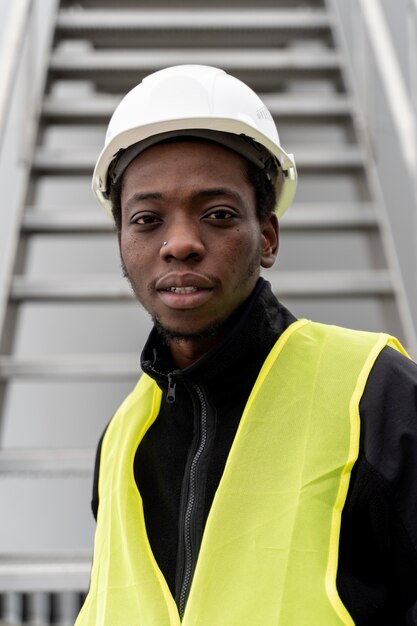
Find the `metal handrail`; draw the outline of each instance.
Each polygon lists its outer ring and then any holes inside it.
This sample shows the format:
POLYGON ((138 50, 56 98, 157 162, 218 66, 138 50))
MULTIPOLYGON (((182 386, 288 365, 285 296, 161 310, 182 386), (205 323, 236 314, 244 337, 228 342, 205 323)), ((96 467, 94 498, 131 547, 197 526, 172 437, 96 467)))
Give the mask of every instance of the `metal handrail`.
MULTIPOLYGON (((0 215, 0 339, 2 350, 8 351, 9 336, 5 329, 8 296, 13 269, 18 250, 19 232, 35 143, 38 116, 40 111, 54 24, 59 0, 14 0, 9 5, 0 42, 0 180, 2 196, 0 215)), ((0 385, 0 405, 2 396, 0 385)))
MULTIPOLYGON (((417 152, 417 0, 409 0, 409 13, 407 21, 408 25, 409 57, 409 76, 411 100, 415 123, 414 136, 413 134, 414 143, 417 152)), ((414 184, 415 196, 417 199, 417 173, 415 173, 415 179, 414 184)))
POLYGON ((339 27, 335 31, 343 46, 350 69, 346 74, 359 106, 356 110, 356 121, 368 158, 368 173, 372 178, 380 205, 379 216, 383 228, 388 266, 392 269, 404 325, 408 328, 410 353, 417 354, 416 320, 417 308, 417 285, 415 279, 417 263, 417 128, 417 82, 411 74, 414 59, 410 59, 410 76, 401 64, 402 58, 400 54, 404 43, 412 44, 411 34, 417 47, 417 0, 403 0, 402 11, 397 11, 399 23, 392 30, 388 18, 388 8, 379 0, 358 0, 347 3, 342 0, 327 0, 338 17, 339 27), (394 35, 399 26, 403 29, 408 28, 409 41, 397 41, 394 35), (415 18, 414 26, 410 24, 410 12, 415 18))
MULTIPOLYGON (((415 179, 417 171, 416 125, 412 102, 408 93, 384 15, 379 0, 358 0, 362 13, 371 45, 374 53, 374 58, 383 86, 393 120, 410 176, 415 179)), ((417 0, 413 0, 413 6, 417 11, 417 0)))
POLYGON ((2 143, 7 121, 7 116, 12 94, 12 87, 24 41, 25 33, 29 18, 32 0, 14 0, 9 9, 9 15, 4 30, 2 45, 0 52, 0 144, 2 143))

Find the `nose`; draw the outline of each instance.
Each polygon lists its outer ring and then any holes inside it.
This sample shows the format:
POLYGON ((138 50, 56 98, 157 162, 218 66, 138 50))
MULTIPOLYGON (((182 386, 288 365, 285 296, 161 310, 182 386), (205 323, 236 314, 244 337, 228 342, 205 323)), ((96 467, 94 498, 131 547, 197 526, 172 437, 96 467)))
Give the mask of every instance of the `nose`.
POLYGON ((198 226, 182 220, 178 223, 174 224, 164 231, 165 241, 161 243, 161 249, 160 253, 162 258, 167 261, 174 260, 178 260, 185 261, 192 260, 196 261, 201 259, 205 253, 205 247, 200 235, 198 226))

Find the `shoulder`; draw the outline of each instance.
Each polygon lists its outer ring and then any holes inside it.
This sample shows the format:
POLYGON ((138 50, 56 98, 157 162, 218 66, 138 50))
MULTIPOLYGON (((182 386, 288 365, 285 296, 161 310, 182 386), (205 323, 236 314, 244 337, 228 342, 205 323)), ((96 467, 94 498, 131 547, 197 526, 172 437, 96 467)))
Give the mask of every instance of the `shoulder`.
POLYGON ((365 420, 363 428, 374 426, 378 428, 382 437, 384 426, 390 431, 385 434, 389 436, 402 432, 407 426, 417 431, 417 364, 396 350, 387 346, 381 352, 375 362, 369 376, 360 405, 361 417, 365 420))
POLYGON ((417 384, 417 363, 400 352, 391 347, 387 346, 381 352, 376 361, 370 376, 370 383, 372 377, 382 377, 391 386, 395 385, 399 382, 407 384, 412 383, 417 384), (392 376, 396 377, 393 380, 392 376))
POLYGON ((417 516, 417 501, 415 497, 417 490, 417 364, 389 346, 381 351, 370 373, 360 405, 361 425, 361 454, 385 484, 391 493, 395 507, 403 519, 403 523, 417 546, 417 531, 415 523, 417 516))

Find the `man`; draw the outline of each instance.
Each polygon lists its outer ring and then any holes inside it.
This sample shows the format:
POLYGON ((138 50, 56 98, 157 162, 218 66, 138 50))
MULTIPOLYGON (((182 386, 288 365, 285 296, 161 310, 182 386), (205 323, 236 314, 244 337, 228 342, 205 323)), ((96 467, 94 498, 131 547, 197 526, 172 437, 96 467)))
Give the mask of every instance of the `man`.
POLYGON ((257 96, 244 84, 213 67, 181 66, 154 73, 128 94, 115 111, 94 175, 93 187, 101 203, 112 212, 118 235, 123 269, 136 296, 153 318, 154 326, 142 354, 143 377, 106 429, 98 450, 93 505, 97 526, 90 590, 76 626, 179 626, 290 626, 356 624, 369 626, 417 624, 417 418, 416 413, 417 369, 394 339, 382 334, 364 333, 298 320, 276 300, 268 283, 259 277, 260 269, 272 267, 278 251, 278 220, 293 199, 297 180, 294 159, 283 151, 271 116, 257 96))

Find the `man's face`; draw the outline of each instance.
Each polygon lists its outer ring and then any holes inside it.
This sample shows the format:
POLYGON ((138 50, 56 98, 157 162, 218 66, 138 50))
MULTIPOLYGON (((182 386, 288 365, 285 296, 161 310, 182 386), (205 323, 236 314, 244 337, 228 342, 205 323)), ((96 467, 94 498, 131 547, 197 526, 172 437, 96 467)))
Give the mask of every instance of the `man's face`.
POLYGON ((245 178, 245 159, 221 146, 203 141, 160 144, 148 149, 134 160, 125 172, 121 196, 122 218, 120 237, 120 250, 125 272, 139 301, 170 337, 189 338, 213 334, 249 295, 255 286, 261 266, 270 267, 275 260, 277 243, 277 224, 274 216, 262 227, 256 216, 255 191, 245 178))

